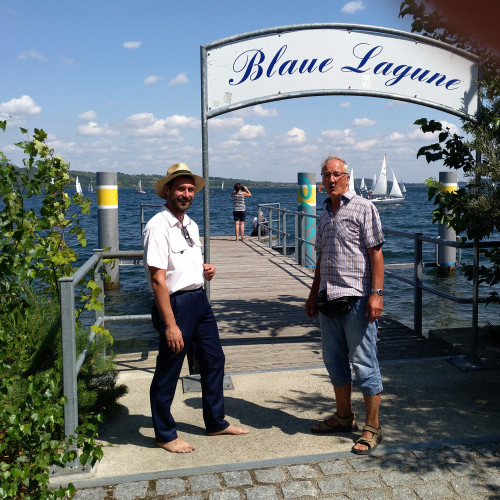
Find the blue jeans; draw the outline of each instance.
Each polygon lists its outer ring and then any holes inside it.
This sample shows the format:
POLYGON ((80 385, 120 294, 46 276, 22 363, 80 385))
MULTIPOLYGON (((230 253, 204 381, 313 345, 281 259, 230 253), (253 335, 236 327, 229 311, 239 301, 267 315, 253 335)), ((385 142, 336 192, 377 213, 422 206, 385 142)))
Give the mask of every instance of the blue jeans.
POLYGON ((322 342, 323 360, 333 385, 339 387, 349 384, 352 380, 352 373, 350 367, 351 361, 356 379, 362 393, 367 396, 372 396, 382 392, 383 388, 377 355, 377 332, 378 322, 369 323, 369 318, 365 318, 365 313, 368 297, 360 297, 351 310, 345 316, 331 318, 319 313, 322 342))

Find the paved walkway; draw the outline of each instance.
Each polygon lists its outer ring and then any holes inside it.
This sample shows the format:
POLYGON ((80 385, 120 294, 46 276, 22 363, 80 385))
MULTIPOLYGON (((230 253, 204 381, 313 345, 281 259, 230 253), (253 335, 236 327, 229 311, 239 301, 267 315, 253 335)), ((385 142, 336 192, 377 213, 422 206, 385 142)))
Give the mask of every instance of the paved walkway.
POLYGON ((151 480, 146 477, 137 481, 127 481, 114 485, 79 490, 74 498, 78 500, 124 500, 144 498, 151 499, 232 500, 351 499, 471 499, 475 500, 500 498, 500 443, 488 443, 444 448, 408 451, 403 453, 395 451, 378 456, 356 458, 352 456, 326 457, 303 457, 302 461, 291 460, 289 464, 283 463, 274 465, 270 463, 241 465, 231 470, 204 471, 194 475, 189 475, 182 472, 151 480))

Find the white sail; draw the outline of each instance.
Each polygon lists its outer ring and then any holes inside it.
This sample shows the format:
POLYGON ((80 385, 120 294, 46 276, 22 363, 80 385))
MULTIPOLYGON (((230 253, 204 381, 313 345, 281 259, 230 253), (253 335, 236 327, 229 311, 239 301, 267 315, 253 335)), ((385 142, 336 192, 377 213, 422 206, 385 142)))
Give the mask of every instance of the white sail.
POLYGON ((75 183, 76 192, 77 194, 81 194, 83 193, 79 179, 77 175, 75 183))
POLYGON ((348 189, 350 190, 348 191, 355 190, 354 177, 354 172, 353 167, 350 171, 350 176, 348 189))
POLYGON ((372 192, 375 187, 377 182, 377 177, 375 173, 373 176, 371 187, 372 192))
POLYGON ((403 182, 401 182, 400 189, 401 187, 401 192, 404 193, 408 192, 407 191, 407 190, 403 182))
POLYGON ((224 181, 222 181, 221 188, 222 191, 224 188, 224 181))
POLYGON ((366 185, 365 180, 366 179, 362 178, 360 186, 360 188, 359 188, 361 192, 364 192, 368 190, 366 185))
POLYGON ((386 157, 384 154, 384 158, 380 174, 378 180, 372 193, 373 196, 385 196, 387 193, 387 172, 386 161, 386 157))
POLYGON ((390 197, 395 198, 403 198, 403 195, 395 175, 394 171, 392 171, 393 176, 392 181, 392 185, 391 190, 389 194, 390 197))

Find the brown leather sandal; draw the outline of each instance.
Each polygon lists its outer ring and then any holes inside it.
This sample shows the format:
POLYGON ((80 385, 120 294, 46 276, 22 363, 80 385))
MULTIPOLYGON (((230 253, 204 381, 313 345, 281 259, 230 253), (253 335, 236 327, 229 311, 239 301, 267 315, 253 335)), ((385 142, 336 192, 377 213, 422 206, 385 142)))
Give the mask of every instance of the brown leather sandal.
POLYGON ((334 413, 331 418, 332 418, 340 425, 333 425, 328 424, 328 419, 318 423, 318 428, 312 427, 311 430, 312 433, 321 434, 331 433, 352 432, 358 430, 358 424, 352 422, 355 420, 355 415, 354 413, 349 416, 344 418, 340 417, 337 413, 334 413))
POLYGON ((370 438, 360 437, 355 444, 363 444, 369 447, 367 450, 358 450, 353 448, 351 449, 352 453, 359 455, 369 455, 382 440, 382 433, 381 426, 377 429, 369 425, 365 425, 363 428, 363 431, 369 431, 374 435, 370 438))

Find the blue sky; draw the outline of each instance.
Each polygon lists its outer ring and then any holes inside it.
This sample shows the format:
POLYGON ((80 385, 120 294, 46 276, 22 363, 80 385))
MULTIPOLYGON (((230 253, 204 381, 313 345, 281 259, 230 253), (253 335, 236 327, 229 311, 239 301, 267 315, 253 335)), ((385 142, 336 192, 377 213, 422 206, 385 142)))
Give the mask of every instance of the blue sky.
MULTIPOLYGON (((17 163, 21 157, 13 144, 22 139, 19 128, 43 128, 49 135, 49 145, 76 170, 155 174, 164 174, 170 165, 179 161, 186 162, 195 173, 201 174, 200 46, 231 35, 277 26, 321 22, 352 23, 381 26, 410 31, 410 18, 398 19, 399 0, 328 1, 322 0, 256 0, 252 1, 88 0, 84 2, 16 0, 1 0, 0 5, 2 24, 0 98, 0 119, 8 119, 7 132, 0 134, 0 150, 17 163)), ((388 164, 404 182, 420 182, 444 169, 415 157, 420 146, 433 142, 430 136, 423 136, 413 124, 416 119, 426 117, 446 122, 456 131, 460 125, 460 119, 443 112, 407 103, 366 97, 330 96, 280 101, 233 112, 209 121, 210 175, 255 180, 295 182, 298 172, 316 172, 319 178, 320 161, 330 152, 339 153, 354 169, 356 178, 378 175, 385 152, 388 164)))

